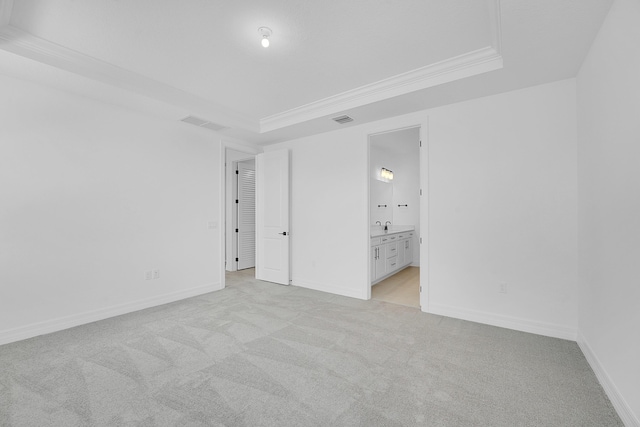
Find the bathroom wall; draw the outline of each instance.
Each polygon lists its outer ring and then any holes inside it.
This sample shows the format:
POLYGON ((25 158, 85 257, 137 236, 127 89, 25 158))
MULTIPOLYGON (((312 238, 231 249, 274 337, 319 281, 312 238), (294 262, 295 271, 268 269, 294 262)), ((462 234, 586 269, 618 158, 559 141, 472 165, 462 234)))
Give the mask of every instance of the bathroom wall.
MULTIPOLYGON (((420 211, 419 207, 420 199, 419 193, 420 187, 420 129, 416 127, 370 136, 370 166, 371 170, 370 189, 370 208, 372 225, 379 221, 384 224, 388 221, 395 225, 410 225, 416 227, 416 237, 420 232, 420 211), (393 180, 389 183, 378 180, 381 167, 392 170, 394 174, 393 180), (391 194, 386 208, 379 208, 379 201, 385 199, 379 196, 381 186, 391 194)), ((420 254, 416 239, 414 243, 414 255, 413 266, 419 266, 420 254)))

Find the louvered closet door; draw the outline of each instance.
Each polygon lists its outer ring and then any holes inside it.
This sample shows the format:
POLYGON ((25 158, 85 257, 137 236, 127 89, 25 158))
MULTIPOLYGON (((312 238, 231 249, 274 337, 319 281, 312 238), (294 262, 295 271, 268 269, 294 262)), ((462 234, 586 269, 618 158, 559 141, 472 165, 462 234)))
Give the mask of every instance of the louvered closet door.
POLYGON ((255 229, 255 214, 256 210, 255 197, 255 167, 251 165, 247 165, 243 163, 238 163, 238 230, 237 234, 238 240, 238 269, 243 269, 255 267, 255 229))

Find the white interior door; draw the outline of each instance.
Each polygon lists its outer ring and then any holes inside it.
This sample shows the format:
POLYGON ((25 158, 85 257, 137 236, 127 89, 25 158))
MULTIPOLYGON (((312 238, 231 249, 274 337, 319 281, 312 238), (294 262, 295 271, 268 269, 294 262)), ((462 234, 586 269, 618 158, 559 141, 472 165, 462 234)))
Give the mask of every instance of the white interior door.
POLYGON ((276 150, 256 155, 256 172, 257 176, 256 185, 257 199, 256 222, 257 226, 256 233, 257 244, 256 259, 256 279, 289 285, 289 254, 290 250, 289 229, 289 150, 276 150))
POLYGON ((255 176, 255 162, 252 160, 245 162, 239 162, 237 168, 237 195, 238 199, 237 208, 237 225, 236 234, 238 239, 237 244, 238 251, 237 255, 238 269, 245 269, 255 267, 255 259, 256 247, 255 243, 256 227, 256 202, 255 185, 256 181, 255 176))

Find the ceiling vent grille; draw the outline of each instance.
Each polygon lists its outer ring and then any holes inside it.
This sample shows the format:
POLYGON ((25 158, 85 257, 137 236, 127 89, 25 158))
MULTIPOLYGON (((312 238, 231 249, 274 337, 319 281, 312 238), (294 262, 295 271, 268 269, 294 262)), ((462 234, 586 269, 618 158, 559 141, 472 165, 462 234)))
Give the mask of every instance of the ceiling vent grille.
POLYGON ((335 117, 331 119, 340 124, 344 124, 350 122, 352 122, 354 119, 346 115, 342 115, 344 116, 335 117))
POLYGON ((220 131, 228 128, 228 127, 221 125, 215 123, 192 115, 190 115, 180 120, 182 121, 199 127, 203 127, 212 130, 216 131, 220 131))

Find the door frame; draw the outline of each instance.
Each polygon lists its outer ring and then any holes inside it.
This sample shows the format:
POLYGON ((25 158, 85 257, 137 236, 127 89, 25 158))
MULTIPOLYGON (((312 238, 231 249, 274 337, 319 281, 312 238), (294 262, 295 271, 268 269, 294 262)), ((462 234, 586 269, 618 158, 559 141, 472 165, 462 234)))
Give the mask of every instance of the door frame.
POLYGON ((228 151, 234 151, 247 154, 247 157, 243 160, 253 158, 262 151, 258 148, 236 143, 228 140, 221 140, 219 155, 220 162, 218 166, 219 168, 219 178, 221 183, 220 190, 219 204, 220 208, 219 213, 220 223, 219 221, 220 238, 219 242, 220 276, 220 285, 221 289, 226 287, 226 268, 225 264, 226 260, 227 220, 228 219, 226 214, 228 206, 227 199, 227 190, 228 182, 227 165, 235 160, 228 160, 228 151))
POLYGON ((371 211, 371 184, 370 179, 371 173, 370 169, 371 155, 371 137, 377 135, 414 128, 420 128, 419 135, 421 143, 420 154, 419 176, 421 192, 419 220, 420 234, 415 240, 420 249, 420 285, 421 289, 420 298, 421 311, 429 313, 429 300, 428 296, 429 284, 428 254, 429 256, 428 237, 429 233, 428 224, 428 176, 429 154, 429 116, 416 120, 415 115, 413 120, 409 119, 406 123, 394 125, 382 125, 369 129, 366 135, 366 182, 367 194, 366 217, 367 230, 366 249, 368 255, 367 260, 367 280, 363 294, 367 300, 371 299, 371 273, 372 251, 370 243, 371 211))

